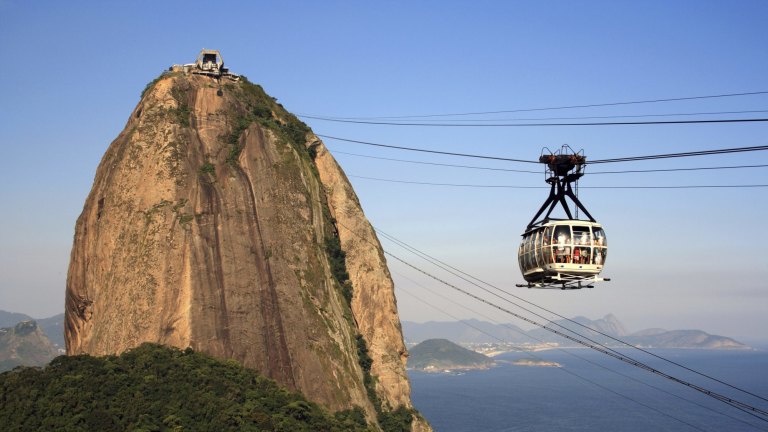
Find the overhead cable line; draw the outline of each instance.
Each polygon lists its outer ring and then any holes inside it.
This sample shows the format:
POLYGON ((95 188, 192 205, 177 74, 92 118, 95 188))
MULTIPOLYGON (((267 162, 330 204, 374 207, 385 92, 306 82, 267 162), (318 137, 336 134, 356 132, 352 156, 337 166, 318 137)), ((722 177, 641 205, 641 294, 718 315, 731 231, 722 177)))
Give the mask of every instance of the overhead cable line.
POLYGON ((319 134, 314 134, 318 137, 332 139, 339 141, 347 142, 365 145, 387 148, 403 150, 436 154, 473 158, 496 160, 514 162, 539 164, 539 161, 517 159, 500 157, 469 154, 464 153, 448 152, 425 149, 374 143, 365 141, 355 140, 319 134))
MULTIPOLYGON (((592 365, 663 393, 711 412, 713 412, 759 430, 766 430, 726 413, 699 403, 610 368, 562 348, 555 348, 559 351, 586 362, 592 365)), ((461 308, 490 321, 491 323, 502 326, 527 338, 543 343, 543 340, 525 333, 518 329, 507 324, 499 322, 458 302, 454 301, 427 287, 397 272, 392 273, 397 275, 438 297, 440 297, 461 308)), ((465 320, 460 319, 445 310, 407 290, 401 286, 400 290, 405 294, 464 325, 469 327, 501 343, 510 343, 465 320)), ((622 397, 649 409, 699 430, 701 429, 672 415, 647 405, 633 398, 607 388, 566 368, 556 368, 559 370, 569 374, 579 379, 622 397)), ((509 346, 514 352, 523 352, 539 360, 545 360, 533 352, 519 347, 509 346)))
MULTIPOLYGON (((473 282, 465 278, 464 276, 496 290, 497 291, 514 298, 582 328, 599 334, 623 345, 629 347, 686 370, 741 392, 762 400, 768 403, 768 398, 763 397, 752 392, 730 384, 717 378, 696 370, 637 346, 631 344, 619 338, 614 337, 597 329, 589 327, 575 320, 568 318, 549 309, 545 308, 514 294, 508 292, 490 283, 484 281, 436 258, 386 233, 379 229, 374 227, 375 231, 394 243, 403 248, 429 262, 441 269, 473 285, 480 287, 473 282)), ((553 322, 546 318, 542 317, 550 322, 572 332, 572 330, 553 322)), ((517 306, 513 301, 509 303, 517 306)))
POLYGON ((607 171, 598 171, 588 173, 591 174, 615 174, 638 173, 661 172, 697 171, 702 170, 714 170, 735 169, 758 168, 763 168, 768 167, 768 164, 758 164, 756 165, 744 165, 704 167, 679 168, 659 169, 635 170, 607 171))
POLYGON ((334 118, 347 119, 398 119, 419 118, 442 117, 495 114, 525 112, 560 110, 587 108, 628 105, 658 103, 679 101, 708 99, 719 98, 736 97, 768 94, 768 91, 756 91, 748 92, 697 96, 670 98, 665 98, 617 102, 561 106, 534 108, 530 108, 503 110, 491 111, 469 112, 438 114, 411 115, 397 116, 361 117, 341 117, 325 116, 334 118))
MULTIPOLYGON (((588 338, 582 335, 584 339, 570 335, 503 307, 444 280, 422 269, 387 251, 382 251, 387 255, 409 267, 459 292, 505 313, 584 346, 612 357, 626 363, 686 386, 710 397, 747 413, 763 421, 768 422, 768 411, 756 407, 707 389, 698 385, 673 376, 604 346, 588 342, 588 338)), ((364 241, 378 246, 365 237, 356 232, 337 220, 336 223, 364 241)))
MULTIPOLYGON (((392 183, 411 184, 430 186, 455 187, 464 188, 515 189, 550 189, 550 187, 544 186, 499 185, 475 184, 443 183, 413 181, 361 176, 348 174, 347 177, 376 181, 392 183)), ((579 186, 580 189, 719 189, 742 188, 763 188, 768 187, 768 184, 740 184, 736 185, 682 185, 660 186, 579 186)))
POLYGON ((331 154, 340 154, 359 157, 374 159, 416 164, 462 168, 484 170, 527 173, 542 174, 543 170, 534 171, 530 170, 520 170, 500 168, 473 166, 449 164, 430 162, 407 160, 364 155, 334 150, 331 154))
MULTIPOLYGON (((693 113, 671 113, 649 114, 619 115, 595 116, 550 117, 534 117, 512 118, 499 118, 491 119, 487 118, 465 119, 446 119, 422 120, 422 121, 434 123, 451 122, 489 122, 512 121, 538 121, 561 120, 609 119, 624 118, 643 118, 666 117, 674 117, 678 116, 683 117, 691 116, 708 115, 743 114, 766 113, 768 110, 742 110, 740 111, 697 112, 693 113)), ((303 116, 306 118, 315 118, 323 120, 355 120, 352 119, 324 116, 303 116)))
MULTIPOLYGON (((631 114, 619 115, 597 116, 552 117, 529 117, 507 118, 500 118, 452 119, 426 120, 421 120, 426 122, 437 123, 462 122, 462 123, 483 122, 520 121, 537 121, 560 120, 581 120, 604 119, 631 118, 673 117, 685 117, 730 114, 747 114, 766 113, 768 110, 743 110, 741 111, 715 111, 688 113, 645 114, 631 114)), ((329 119, 334 117, 323 117, 329 119)))
POLYGON ((575 337, 519 314, 509 309, 505 308, 455 285, 441 279, 413 265, 391 253, 384 251, 384 253, 407 266, 459 292, 498 310, 562 337, 631 365, 655 374, 688 387, 745 412, 749 413, 763 421, 768 422, 768 411, 756 407, 707 389, 691 382, 675 377, 641 362, 622 355, 600 346, 575 337))
POLYGON ((757 146, 730 148, 716 149, 697 151, 662 154, 606 159, 601 159, 589 161, 586 164, 592 164, 609 163, 635 161, 651 160, 671 158, 714 155, 758 151, 763 151, 768 150, 768 145, 761 146, 757 146))
MULTIPOLYGON (((630 401, 641 406, 686 425, 696 430, 704 432, 705 430, 697 426, 642 402, 638 400, 611 389, 565 368, 556 368, 559 370, 572 376, 595 386, 603 390, 630 401)), ((450 317, 457 319, 447 312, 439 309, 432 304, 409 292, 403 291, 404 293, 433 308, 440 311, 450 317)), ((459 321, 464 324, 492 338, 502 342, 504 341, 465 321, 459 321)), ((527 352, 530 356, 543 361, 541 357, 531 352, 527 352)), ((748 425, 752 426, 750 423, 731 417, 748 425)), ((661 391, 665 391, 652 385, 651 387, 661 391)), ((673 396, 678 396, 668 392, 667 393, 673 396)), ((618 374, 627 377, 626 375, 615 372, 618 374)), ((598 366, 602 366, 595 363, 589 362, 598 366)), ((712 410, 712 411, 720 413, 718 411, 712 410)), ((706 408, 702 405, 699 406, 706 408)))
MULTIPOLYGON (((410 160, 373 156, 333 150, 331 153, 372 159, 415 164, 470 169, 496 171, 510 172, 529 173, 541 175, 543 170, 534 171, 530 170, 521 170, 502 168, 487 167, 464 165, 440 163, 410 160)), ((638 173, 663 172, 688 171, 709 170, 735 169, 756 168, 763 168, 768 167, 768 164, 759 164, 757 165, 745 165, 702 167, 680 168, 658 169, 636 170, 604 171, 592 171, 588 174, 615 174, 638 173)))
POLYGON ((633 121, 613 122, 591 122, 569 123, 501 123, 479 124, 447 123, 414 123, 355 120, 346 120, 306 116, 301 117, 306 118, 332 122, 358 124, 392 126, 446 127, 554 127, 577 126, 618 126, 641 125, 661 125, 684 124, 707 124, 768 122, 768 118, 728 119, 696 120, 633 121))
MULTIPOLYGON (((371 146, 401 150, 453 156, 484 159, 493 160, 539 164, 541 162, 534 160, 526 160, 486 155, 481 155, 464 153, 448 152, 426 149, 378 143, 319 134, 314 134, 319 137, 339 141, 371 146)), ((639 156, 588 161, 587 164, 651 160, 666 158, 672 158, 698 156, 759 151, 763 151, 768 150, 768 145, 758 146, 716 149, 701 151, 675 153, 655 155, 639 156)))

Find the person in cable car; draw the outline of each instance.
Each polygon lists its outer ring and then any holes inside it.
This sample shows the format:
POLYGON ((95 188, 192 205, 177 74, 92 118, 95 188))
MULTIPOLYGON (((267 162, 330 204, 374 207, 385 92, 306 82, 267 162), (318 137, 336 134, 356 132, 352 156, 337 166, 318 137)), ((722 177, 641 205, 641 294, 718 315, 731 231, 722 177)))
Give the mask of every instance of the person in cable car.
POLYGON ((545 180, 551 186, 549 196, 525 229, 518 257, 521 271, 526 284, 515 284, 519 287, 538 288, 578 289, 583 287, 592 288, 592 283, 611 280, 600 276, 606 258, 607 246, 605 234, 601 225, 592 217, 574 192, 573 186, 584 173, 586 158, 582 152, 574 153, 566 144, 562 149, 550 154, 542 154, 538 161, 546 165, 545 180), (566 217, 562 218, 551 217, 552 212, 559 203, 566 217), (571 211, 568 200, 575 205, 576 213, 571 211), (583 212, 587 219, 579 219, 579 211, 583 212))

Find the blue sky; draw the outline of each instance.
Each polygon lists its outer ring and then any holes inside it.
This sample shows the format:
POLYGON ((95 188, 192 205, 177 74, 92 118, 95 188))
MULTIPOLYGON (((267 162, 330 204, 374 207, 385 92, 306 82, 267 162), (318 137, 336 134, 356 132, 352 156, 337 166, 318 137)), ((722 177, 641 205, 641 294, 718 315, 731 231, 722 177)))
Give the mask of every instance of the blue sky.
MULTIPOLYGON (((144 86, 172 63, 191 62, 202 47, 220 49, 230 69, 258 83, 294 113, 358 117, 505 110, 768 90, 768 30, 768 3, 762 1, 520 2, 234 2, 32 2, 2 0, 0 4, 0 41, 6 55, 0 81, 0 144, 5 163, 0 171, 0 308, 42 317, 61 312, 74 225, 103 152, 122 129, 144 86)), ((580 190, 580 197, 606 229, 611 248, 605 272, 613 280, 594 289, 568 292, 513 289, 521 279, 515 258, 520 234, 547 194, 546 189, 471 189, 386 183, 351 177, 367 215, 375 226, 464 270, 562 314, 598 317, 613 312, 633 330, 649 327, 696 328, 749 340, 765 339, 768 326, 768 266, 765 262, 767 189, 636 190, 580 190)), ((593 159, 732 147, 766 145, 767 124, 521 128, 438 128, 355 125, 306 120, 316 133, 397 145, 534 160, 543 147, 555 148, 567 143, 593 159)), ((545 186, 542 175, 433 167, 362 158, 338 153, 336 157, 349 175, 427 182, 545 186)), ((632 115, 768 109, 768 95, 667 103, 500 115, 496 118, 632 115)), ((638 185, 766 184, 768 170, 758 169, 585 176, 580 186, 638 185)), ((468 318, 486 313, 504 322, 511 319, 447 292, 443 295, 470 306, 469 312, 427 292, 404 277, 444 290, 393 262, 402 319, 416 321, 451 319, 405 294, 413 292, 454 315, 468 318)), ((768 163, 766 151, 733 155, 594 166, 587 170, 668 168, 768 163)), ((331 151, 434 162, 526 169, 519 165, 395 151, 326 140, 331 151)), ((384 240, 386 250, 422 264, 384 240)))

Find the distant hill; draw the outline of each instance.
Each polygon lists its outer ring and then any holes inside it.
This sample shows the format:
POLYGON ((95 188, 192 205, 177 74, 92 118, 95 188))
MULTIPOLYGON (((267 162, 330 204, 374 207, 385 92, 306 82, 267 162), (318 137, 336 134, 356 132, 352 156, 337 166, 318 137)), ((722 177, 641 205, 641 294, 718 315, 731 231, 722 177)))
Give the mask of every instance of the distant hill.
POLYGON ((405 338, 408 343, 418 343, 430 339, 446 339, 461 343, 489 343, 496 342, 500 339, 509 342, 526 342, 530 340, 526 335, 526 331, 512 324, 498 325, 474 319, 450 322, 439 322, 431 321, 423 323, 418 323, 403 321, 402 326, 405 338))
POLYGON ((0 328, 7 327, 12 327, 23 321, 35 320, 39 326, 56 348, 64 349, 65 347, 63 321, 64 323, 64 313, 58 314, 51 317, 37 319, 22 313, 17 313, 0 310, 0 328))
POLYGON ((493 365, 494 361, 485 355, 466 349, 446 339, 429 339, 411 348, 408 362, 409 368, 428 371, 432 370, 461 369, 482 369, 487 368, 493 365))
POLYGON ((731 338, 721 336, 711 335, 699 330, 674 330, 649 334, 645 331, 630 335, 626 338, 627 342, 631 343, 635 345, 660 348, 690 348, 713 349, 745 349, 749 347, 731 338))
POLYGON ((0 328, 0 371, 9 370, 21 365, 28 366, 41 366, 46 364, 58 354, 57 351, 46 336, 38 326, 36 322, 32 320, 19 322, 13 327, 0 328))
POLYGON ((289 391, 252 370, 244 368, 234 361, 222 361, 203 354, 150 344, 144 344, 119 356, 92 357, 87 355, 57 357, 44 370, 28 368, 0 374, 0 386, 3 390, 3 400, 0 404, 0 417, 4 430, 34 430, 145 431, 175 430, 196 431, 208 430, 227 431, 349 431, 356 432, 369 431, 362 409, 348 410, 332 414, 297 393, 289 391))
MULTIPOLYGON (((652 348, 689 348, 712 349, 748 349, 748 346, 728 337, 712 335, 700 330, 668 330, 657 328, 647 329, 632 333, 611 313, 602 318, 594 320, 579 316, 572 319, 586 328, 565 320, 553 321, 553 327, 558 329, 558 325, 586 335, 598 342, 609 345, 619 345, 609 337, 620 339, 632 344, 652 348)), ((575 343, 541 328, 525 331, 512 324, 499 325, 475 320, 464 320, 466 321, 416 323, 404 321, 402 325, 406 341, 413 343, 432 338, 445 338, 460 344, 485 343, 497 343, 501 341, 512 343, 556 343, 564 347, 579 346, 575 343)))
POLYGON ((39 326, 45 333, 55 347, 65 349, 64 330, 64 313, 62 313, 48 318, 36 319, 39 326))
POLYGON ((22 313, 18 313, 0 310, 0 328, 13 327, 18 323, 24 321, 33 320, 33 318, 27 315, 22 313))

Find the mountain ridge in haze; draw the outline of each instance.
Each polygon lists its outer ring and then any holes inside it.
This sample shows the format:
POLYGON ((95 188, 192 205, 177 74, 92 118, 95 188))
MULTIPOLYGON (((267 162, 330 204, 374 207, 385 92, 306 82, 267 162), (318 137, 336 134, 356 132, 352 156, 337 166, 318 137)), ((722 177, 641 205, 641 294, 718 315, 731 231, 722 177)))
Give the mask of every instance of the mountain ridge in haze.
MULTIPOLYGON (((652 348, 689 348, 712 349, 749 349, 750 347, 729 337, 709 334, 701 330, 668 330, 657 328, 646 329, 630 333, 614 314, 608 314, 602 318, 594 320, 581 316, 574 317, 572 320, 587 327, 586 329, 567 320, 555 320, 554 323, 586 335, 602 344, 615 345, 620 344, 606 336, 600 335, 597 331, 637 346, 652 348)), ((497 324, 471 319, 470 320, 438 322, 434 321, 419 323, 402 321, 403 330, 406 341, 411 344, 420 342, 427 339, 442 338, 461 344, 496 343, 501 341, 511 343, 558 343, 561 347, 581 346, 574 342, 556 335, 542 328, 536 328, 526 331, 513 324, 497 324)))

